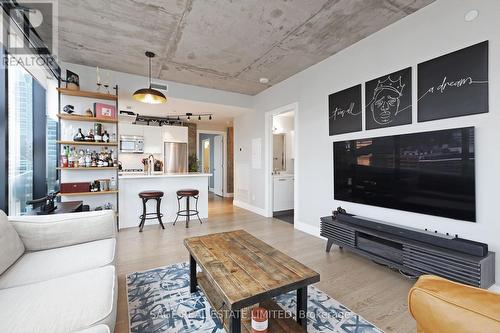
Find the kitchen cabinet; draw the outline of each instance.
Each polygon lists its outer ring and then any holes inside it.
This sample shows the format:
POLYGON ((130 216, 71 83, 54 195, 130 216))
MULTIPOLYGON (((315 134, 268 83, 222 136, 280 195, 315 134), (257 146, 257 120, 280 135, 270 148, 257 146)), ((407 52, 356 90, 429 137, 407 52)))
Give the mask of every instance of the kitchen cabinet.
POLYGON ((132 124, 128 123, 124 123, 120 122, 119 125, 119 131, 120 135, 137 136, 144 136, 144 127, 146 126, 132 124))
POLYGON ((273 177, 273 210, 274 212, 294 209, 294 177, 289 175, 283 176, 277 175, 273 177))
POLYGON ((148 126, 144 126, 144 154, 163 154, 163 131, 162 127, 148 126))
POLYGON ((180 126, 162 126, 163 134, 163 141, 166 142, 178 142, 187 143, 188 141, 188 127, 180 126))

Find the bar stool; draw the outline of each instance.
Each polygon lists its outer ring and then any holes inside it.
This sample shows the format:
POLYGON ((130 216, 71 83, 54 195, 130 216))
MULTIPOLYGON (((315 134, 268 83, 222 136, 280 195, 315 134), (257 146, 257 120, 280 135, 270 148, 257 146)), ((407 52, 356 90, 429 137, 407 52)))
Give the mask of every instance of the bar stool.
POLYGON ((139 193, 139 197, 142 199, 143 207, 143 213, 140 217, 141 221, 139 225, 140 229, 139 231, 142 232, 144 225, 146 220, 154 219, 158 219, 159 223, 164 230, 165 228, 161 219, 164 215, 160 213, 161 198, 165 195, 162 191, 143 191, 139 193), (146 205, 147 201, 154 199, 157 203, 156 208, 156 212, 152 213, 147 213, 146 209, 146 205), (148 215, 156 215, 153 217, 148 217, 148 215))
POLYGON ((178 209, 177 216, 173 224, 174 226, 180 216, 186 216, 186 228, 190 227, 189 226, 190 216, 196 216, 202 225, 202 221, 199 215, 198 207, 199 191, 195 189, 181 189, 176 192, 177 196, 178 204, 178 209), (190 199, 191 197, 196 200, 195 209, 190 209, 190 199), (181 200, 186 197, 186 209, 181 210, 181 200))

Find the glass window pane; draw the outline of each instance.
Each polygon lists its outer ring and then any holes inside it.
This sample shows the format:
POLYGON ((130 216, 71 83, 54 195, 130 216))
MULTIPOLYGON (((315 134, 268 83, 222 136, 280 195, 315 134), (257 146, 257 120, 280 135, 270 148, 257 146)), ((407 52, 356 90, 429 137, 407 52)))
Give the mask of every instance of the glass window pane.
POLYGON ((26 205, 26 201, 32 199, 33 191, 33 109, 32 101, 33 93, 33 77, 25 70, 20 66, 10 66, 8 82, 9 100, 9 151, 8 155, 9 165, 9 215, 20 215, 29 211, 30 206, 26 205))

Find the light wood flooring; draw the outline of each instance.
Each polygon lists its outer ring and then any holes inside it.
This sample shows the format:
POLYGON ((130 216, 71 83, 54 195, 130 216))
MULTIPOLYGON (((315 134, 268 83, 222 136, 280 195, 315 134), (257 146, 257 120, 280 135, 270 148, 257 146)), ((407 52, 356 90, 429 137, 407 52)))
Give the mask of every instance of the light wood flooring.
POLYGON ((359 314, 386 332, 408 333, 416 331, 416 325, 406 309, 407 293, 414 282, 388 269, 347 251, 342 251, 334 246, 329 254, 325 252, 326 241, 294 229, 293 225, 271 218, 266 218, 233 206, 230 200, 211 196, 209 206, 209 217, 201 226, 197 220, 191 221, 190 228, 186 230, 184 222, 179 222, 174 226, 165 223, 166 230, 162 230, 158 225, 146 226, 141 234, 136 227, 119 231, 117 249, 117 267, 119 282, 118 312, 115 333, 128 333, 128 314, 125 281, 126 274, 136 271, 140 271, 188 260, 188 253, 183 244, 183 239, 188 237, 238 229, 243 229, 320 273, 321 281, 316 286, 355 312, 359 314))

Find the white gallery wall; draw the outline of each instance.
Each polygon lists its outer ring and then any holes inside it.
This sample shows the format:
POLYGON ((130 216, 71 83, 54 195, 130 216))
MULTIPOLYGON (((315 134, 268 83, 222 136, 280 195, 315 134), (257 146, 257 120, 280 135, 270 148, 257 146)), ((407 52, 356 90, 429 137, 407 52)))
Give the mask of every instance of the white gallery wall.
MULTIPOLYGON (((309 68, 276 85, 254 97, 254 113, 235 118, 235 201, 258 212, 266 212, 264 159, 265 155, 265 112, 296 102, 298 106, 296 134, 298 138, 295 153, 295 164, 299 173, 296 178, 298 193, 296 212, 297 228, 319 235, 319 217, 331 214, 332 209, 341 206, 352 213, 403 225, 434 230, 488 243, 491 250, 500 253, 500 220, 498 212, 500 193, 500 0, 440 0, 357 43, 320 63, 309 68), (457 221, 445 218, 337 201, 333 200, 333 157, 332 146, 334 141, 453 128, 467 126, 476 126, 476 193, 477 223, 457 221), (489 39, 489 113, 422 123, 417 123, 416 96, 416 64, 477 43, 489 39), (352 86, 404 68, 413 66, 413 123, 409 125, 344 134, 330 137, 328 127, 328 95, 352 86), (260 153, 261 165, 255 164, 255 149, 252 157, 252 146, 259 141, 263 144, 260 153), (466 22, 463 15, 471 9, 477 9, 480 15, 473 22, 466 22)), ((500 277, 500 254, 496 262, 496 274, 500 277)))

